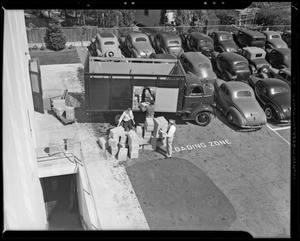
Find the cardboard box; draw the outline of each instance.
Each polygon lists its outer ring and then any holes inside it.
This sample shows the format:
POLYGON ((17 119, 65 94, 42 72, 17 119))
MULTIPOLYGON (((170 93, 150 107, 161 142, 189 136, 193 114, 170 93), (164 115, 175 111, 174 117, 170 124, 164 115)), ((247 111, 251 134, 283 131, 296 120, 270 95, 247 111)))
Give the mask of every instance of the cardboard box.
POLYGON ((117 159, 120 161, 126 161, 128 154, 128 149, 126 148, 120 148, 119 153, 118 151, 117 159))
POLYGON ((119 140, 119 137, 124 135, 125 134, 124 129, 122 126, 118 126, 120 127, 117 127, 110 129, 109 137, 110 137, 117 140, 118 138, 119 140))
POLYGON ((147 117, 145 123, 144 127, 145 131, 152 132, 154 129, 154 122, 153 118, 147 117))
POLYGON ((100 146, 103 150, 107 148, 107 141, 104 137, 100 137, 98 140, 100 146))
POLYGON ((109 146, 113 148, 117 148, 118 141, 112 138, 109 138, 108 143, 109 146))

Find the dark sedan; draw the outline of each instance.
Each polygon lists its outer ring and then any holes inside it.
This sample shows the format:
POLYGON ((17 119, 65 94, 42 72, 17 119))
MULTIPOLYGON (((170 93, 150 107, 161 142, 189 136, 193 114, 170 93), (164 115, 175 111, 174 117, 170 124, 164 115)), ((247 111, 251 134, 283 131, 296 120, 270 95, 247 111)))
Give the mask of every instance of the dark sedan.
POLYGON ((273 120, 281 124, 286 124, 290 123, 291 113, 291 91, 289 85, 283 81, 278 79, 272 78, 261 79, 253 76, 249 82, 250 86, 254 89, 255 94, 258 101, 264 110, 268 120, 273 120))
POLYGON ((272 66, 273 67, 278 69, 291 68, 291 49, 287 48, 275 48, 277 49, 273 49, 271 52, 266 54, 266 59, 272 66))
POLYGON ((214 47, 215 51, 222 53, 223 52, 236 52, 238 51, 238 47, 234 41, 233 39, 233 35, 231 33, 224 31, 215 31, 209 34, 209 36, 213 39, 214 43, 214 47))
POLYGON ((205 34, 198 32, 194 32, 189 34, 186 36, 185 45, 186 43, 186 50, 187 52, 190 51, 200 52, 206 56, 210 58, 212 53, 214 50, 214 43, 212 39, 212 38, 205 34))

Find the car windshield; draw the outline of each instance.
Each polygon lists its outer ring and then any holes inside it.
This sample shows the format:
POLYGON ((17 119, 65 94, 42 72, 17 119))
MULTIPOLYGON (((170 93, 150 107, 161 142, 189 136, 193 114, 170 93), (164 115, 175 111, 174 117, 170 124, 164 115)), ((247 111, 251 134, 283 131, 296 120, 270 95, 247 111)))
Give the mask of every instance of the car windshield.
POLYGON ((289 89, 288 88, 283 86, 278 86, 280 87, 274 87, 270 89, 270 94, 272 95, 276 95, 285 93, 289 93, 289 89))
POLYGON ((211 68, 211 66, 207 63, 200 63, 202 64, 198 64, 198 68, 211 68))
POLYGON ((114 45, 116 43, 112 41, 107 41, 103 44, 106 45, 114 45))
POLYGON ((251 97, 252 96, 250 91, 238 91, 236 95, 238 97, 251 97))
POLYGON ((272 40, 273 39, 276 38, 280 38, 280 36, 278 35, 271 35, 272 40))
POLYGON ((229 35, 221 35, 220 38, 221 41, 230 40, 232 40, 232 36, 228 34, 229 35))
POLYGON ((147 42, 147 39, 143 37, 139 37, 135 39, 135 42, 147 42))
POLYGON ((168 42, 170 45, 178 45, 181 43, 177 40, 172 40, 168 42))

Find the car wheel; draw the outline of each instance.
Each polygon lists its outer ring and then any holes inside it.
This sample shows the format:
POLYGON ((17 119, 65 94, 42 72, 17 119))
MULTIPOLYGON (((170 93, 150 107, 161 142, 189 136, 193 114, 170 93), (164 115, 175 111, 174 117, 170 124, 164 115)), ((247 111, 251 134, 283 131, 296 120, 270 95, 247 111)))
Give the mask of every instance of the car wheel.
POLYGON ((231 112, 228 112, 227 117, 227 119, 230 124, 234 124, 233 118, 233 114, 232 116, 231 112))
POLYGON ((221 75, 221 79, 225 80, 223 81, 228 81, 228 79, 226 73, 224 73, 221 75))
POLYGON ((207 126, 211 121, 211 114, 208 112, 199 112, 195 117, 195 121, 197 125, 203 126, 207 126))
POLYGON ((272 119, 273 114, 272 113, 272 109, 270 107, 266 107, 265 109, 265 113, 266 117, 268 120, 272 119))

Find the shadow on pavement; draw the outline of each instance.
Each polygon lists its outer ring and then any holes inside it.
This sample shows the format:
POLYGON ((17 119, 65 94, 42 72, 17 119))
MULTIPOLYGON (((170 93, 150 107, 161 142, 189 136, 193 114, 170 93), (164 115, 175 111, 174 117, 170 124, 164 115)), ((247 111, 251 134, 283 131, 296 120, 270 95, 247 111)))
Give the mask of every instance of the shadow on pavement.
POLYGON ((233 206, 224 194, 210 179, 203 171, 193 164, 185 159, 177 158, 163 159, 159 159, 143 161, 126 167, 126 170, 151 230, 227 230, 236 219, 236 212, 233 206))

